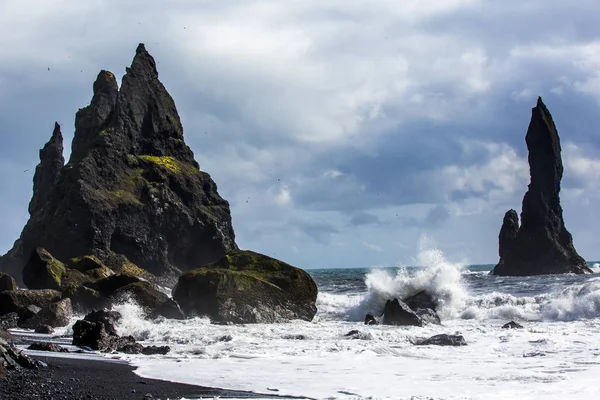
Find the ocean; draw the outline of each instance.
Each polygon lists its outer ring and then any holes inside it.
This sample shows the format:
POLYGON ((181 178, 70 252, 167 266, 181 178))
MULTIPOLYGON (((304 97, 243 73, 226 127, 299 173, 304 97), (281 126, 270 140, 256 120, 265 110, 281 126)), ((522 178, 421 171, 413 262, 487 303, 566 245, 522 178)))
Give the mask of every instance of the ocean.
MULTIPOLYGON (((126 303, 115 308, 125 316, 119 327, 119 334, 132 334, 144 344, 170 345, 171 351, 167 356, 118 356, 136 366, 139 376, 228 389, 316 399, 599 399, 600 393, 600 274, 526 277, 500 277, 488 275, 492 266, 464 266, 446 261, 439 250, 425 250, 418 259, 423 267, 308 270, 319 286, 318 312, 313 322, 297 321, 282 324, 214 325, 205 319, 147 321, 135 304, 126 303), (405 297, 425 289, 437 297, 442 324, 422 327, 366 326, 363 322, 367 312, 379 316, 386 299, 405 297), (410 340, 441 333, 463 335, 468 345, 459 347, 416 346, 410 340), (512 320, 524 325, 523 329, 506 330, 500 327, 512 320), (358 334, 346 336, 351 330, 359 330, 358 334)), ((70 326, 57 330, 53 341, 66 345, 71 330, 70 326)), ((595 272, 600 272, 600 264, 589 263, 595 272)))

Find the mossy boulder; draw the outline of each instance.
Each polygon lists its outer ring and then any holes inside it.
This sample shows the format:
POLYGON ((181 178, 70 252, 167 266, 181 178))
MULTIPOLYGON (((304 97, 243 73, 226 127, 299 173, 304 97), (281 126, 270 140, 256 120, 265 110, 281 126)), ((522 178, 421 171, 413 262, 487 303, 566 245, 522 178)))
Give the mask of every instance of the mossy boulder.
POLYGON ((45 325, 53 327, 62 327, 68 325, 73 314, 72 304, 70 298, 66 298, 59 301, 44 305, 41 311, 31 318, 27 319, 19 324, 20 327, 30 329, 35 329, 40 326, 45 325))
POLYGON ((161 316, 170 319, 183 319, 184 315, 178 305, 164 293, 160 291, 148 282, 141 281, 129 284, 116 290, 109 295, 109 300, 113 303, 128 301, 133 301, 143 308, 149 318, 154 318, 161 316))
POLYGON ((13 248, 0 259, 0 270, 10 272, 19 280, 28 258, 35 248, 42 247, 62 261, 86 254, 95 255, 117 274, 123 272, 107 261, 115 255, 123 255, 137 266, 153 274, 164 285, 173 285, 182 272, 216 261, 231 250, 237 249, 228 202, 219 195, 217 186, 208 173, 201 171, 191 149, 184 141, 183 129, 174 101, 159 79, 156 62, 141 43, 131 64, 122 78, 120 89, 115 75, 107 71, 100 71, 93 85, 93 95, 89 105, 79 110, 75 117, 75 129, 68 163, 63 158, 63 138, 57 123, 51 139, 40 153, 40 163, 36 169, 29 219, 13 248))
POLYGON ((11 275, 4 273, 0 272, 0 292, 5 291, 16 290, 17 288, 16 283, 14 279, 11 275))
POLYGON ((172 296, 188 316, 207 316, 215 323, 265 323, 282 322, 294 319, 312 320, 316 312, 317 285, 305 271, 270 257, 250 251, 232 251, 218 261, 207 266, 186 272, 180 278, 172 296))
POLYGON ((47 250, 37 247, 32 253, 28 261, 23 269, 23 283, 30 289, 51 289, 60 290, 62 276, 65 272, 66 268, 64 264, 55 258, 47 250))
POLYGON ((15 312, 20 314, 24 312, 30 304, 42 308, 46 305, 62 300, 62 293, 56 290, 48 289, 42 290, 20 290, 0 292, 0 315, 15 312))

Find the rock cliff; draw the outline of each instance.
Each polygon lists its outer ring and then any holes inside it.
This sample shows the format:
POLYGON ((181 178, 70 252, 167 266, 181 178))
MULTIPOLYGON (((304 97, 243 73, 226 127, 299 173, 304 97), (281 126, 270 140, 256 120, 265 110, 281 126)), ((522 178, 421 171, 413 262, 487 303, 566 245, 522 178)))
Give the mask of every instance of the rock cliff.
POLYGON ((63 146, 60 128, 56 123, 51 139, 40 152, 40 164, 36 167, 33 196, 29 208, 30 218, 13 248, 0 260, 0 269, 8 272, 22 283, 22 270, 34 250, 42 246, 60 261, 92 254, 118 273, 129 261, 172 284, 183 271, 217 261, 229 251, 237 249, 228 202, 218 194, 216 184, 207 173, 200 170, 191 149, 184 143, 183 129, 173 99, 159 80, 155 61, 140 43, 130 68, 126 70, 120 90, 114 74, 101 70, 94 84, 91 103, 77 112, 70 161, 65 166, 62 156, 63 146))
POLYGON ((520 227, 516 212, 512 209, 506 213, 499 237, 499 249, 500 261, 491 273, 497 275, 522 276, 564 273, 591 273, 583 258, 579 256, 573 245, 572 236, 565 227, 559 195, 563 169, 559 136, 551 115, 540 97, 533 112, 526 136, 531 180, 523 200, 520 227))

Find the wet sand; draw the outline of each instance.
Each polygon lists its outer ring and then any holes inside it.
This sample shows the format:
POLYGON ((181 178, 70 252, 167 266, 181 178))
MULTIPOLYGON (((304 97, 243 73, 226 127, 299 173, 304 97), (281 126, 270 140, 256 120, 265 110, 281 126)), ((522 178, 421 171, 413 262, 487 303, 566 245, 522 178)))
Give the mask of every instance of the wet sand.
POLYGON ((34 356, 49 366, 34 370, 22 370, 10 372, 5 379, 0 379, 0 399, 6 400, 13 399, 52 399, 56 400, 103 399, 188 399, 213 398, 217 396, 221 398, 282 398, 276 396, 224 390, 151 379, 141 378, 133 372, 135 368, 125 363, 73 358, 34 356))

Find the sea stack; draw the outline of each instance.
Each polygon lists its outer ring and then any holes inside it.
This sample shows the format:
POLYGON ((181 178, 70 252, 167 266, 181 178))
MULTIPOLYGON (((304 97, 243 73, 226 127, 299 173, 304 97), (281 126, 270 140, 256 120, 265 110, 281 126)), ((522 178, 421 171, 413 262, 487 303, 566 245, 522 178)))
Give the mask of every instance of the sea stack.
POLYGON ((174 283, 182 272, 219 260, 230 250, 237 250, 229 205, 218 193, 216 184, 206 172, 201 171, 190 148, 184 141, 182 125, 173 100, 159 79, 154 59, 141 43, 119 89, 114 73, 101 70, 94 84, 91 103, 77 112, 75 120, 75 133, 69 162, 64 166, 61 127, 56 123, 51 139, 40 152, 40 162, 35 171, 33 196, 29 206, 30 218, 14 246, 0 261, 0 270, 7 271, 21 283, 23 268, 36 248, 43 248, 58 259, 63 261, 91 254, 116 271, 120 271, 130 262, 164 280, 165 284, 174 283))
POLYGON ((517 212, 510 209, 505 215, 499 238, 499 252, 500 260, 491 274, 506 276, 525 276, 547 274, 574 273, 579 274, 592 272, 574 248, 571 235, 565 227, 559 195, 563 169, 559 136, 551 115, 540 97, 533 111, 526 137, 531 180, 523 200, 520 227, 517 212))

